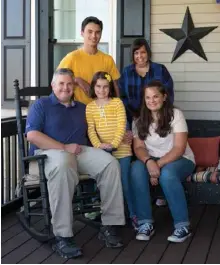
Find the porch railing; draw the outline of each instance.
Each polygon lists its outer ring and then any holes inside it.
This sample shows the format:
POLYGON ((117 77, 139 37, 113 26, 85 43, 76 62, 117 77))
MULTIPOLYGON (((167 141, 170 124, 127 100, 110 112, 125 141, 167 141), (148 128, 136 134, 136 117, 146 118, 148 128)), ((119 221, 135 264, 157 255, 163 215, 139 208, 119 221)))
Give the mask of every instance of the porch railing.
MULTIPOLYGON (((17 201, 22 199, 22 197, 18 198, 15 193, 16 187, 21 177, 21 168, 19 151, 18 140, 16 121, 16 117, 1 119, 1 205, 3 209, 10 204, 14 203, 17 201)), ((23 122, 25 123, 27 117, 23 117, 23 122)))

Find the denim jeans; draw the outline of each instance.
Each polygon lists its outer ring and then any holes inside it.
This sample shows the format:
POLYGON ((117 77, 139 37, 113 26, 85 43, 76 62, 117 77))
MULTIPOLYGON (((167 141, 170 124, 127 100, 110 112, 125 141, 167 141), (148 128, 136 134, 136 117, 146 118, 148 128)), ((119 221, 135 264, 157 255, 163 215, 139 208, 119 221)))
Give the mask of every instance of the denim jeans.
MULTIPOLYGON (((195 165, 192 161, 183 157, 179 159, 168 164, 161 168, 161 173, 159 179, 159 183, 162 189, 166 199, 174 221, 174 225, 177 229, 183 226, 188 226, 189 222, 187 204, 183 187, 182 182, 194 171, 195 165)), ((150 194, 149 181, 149 174, 147 169, 143 162, 137 159, 132 165, 131 169, 131 173, 132 197, 134 213, 137 217, 139 225, 147 222, 149 223, 153 223, 152 211, 150 194)))
POLYGON ((130 177, 131 167, 131 161, 132 157, 130 156, 128 157, 126 157, 118 159, 120 164, 121 170, 121 176, 122 186, 124 197, 128 207, 130 217, 134 216, 132 201, 131 181, 131 175, 130 177))

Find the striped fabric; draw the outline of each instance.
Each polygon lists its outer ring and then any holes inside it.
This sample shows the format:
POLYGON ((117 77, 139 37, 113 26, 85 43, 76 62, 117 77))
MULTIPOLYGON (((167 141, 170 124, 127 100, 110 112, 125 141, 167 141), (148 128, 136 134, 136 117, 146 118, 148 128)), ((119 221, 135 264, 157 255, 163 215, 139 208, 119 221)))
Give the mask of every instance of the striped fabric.
POLYGON ((122 142, 125 133, 126 127, 126 117, 125 110, 124 106, 122 102, 119 98, 114 98, 109 101, 109 103, 101 107, 97 105, 95 101, 88 104, 86 108, 86 117, 88 125, 88 132, 89 138, 93 146, 97 148, 99 147, 101 143, 106 143, 111 144, 118 150, 112 154, 117 158, 121 158, 133 155, 132 154, 130 145, 124 144, 122 142))
POLYGON ((218 184, 220 183, 220 160, 219 163, 217 167, 209 167, 205 169, 207 170, 197 172, 188 177, 187 180, 189 182, 202 182, 218 184))

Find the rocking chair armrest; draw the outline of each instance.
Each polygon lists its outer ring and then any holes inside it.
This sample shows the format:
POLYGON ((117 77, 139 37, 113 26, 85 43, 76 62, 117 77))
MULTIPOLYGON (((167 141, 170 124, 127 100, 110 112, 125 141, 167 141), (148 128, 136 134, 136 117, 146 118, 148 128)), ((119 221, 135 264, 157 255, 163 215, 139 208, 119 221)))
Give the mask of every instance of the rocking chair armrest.
POLYGON ((47 155, 36 155, 34 156, 29 156, 25 157, 21 160, 26 161, 32 162, 31 161, 45 160, 47 157, 47 155))

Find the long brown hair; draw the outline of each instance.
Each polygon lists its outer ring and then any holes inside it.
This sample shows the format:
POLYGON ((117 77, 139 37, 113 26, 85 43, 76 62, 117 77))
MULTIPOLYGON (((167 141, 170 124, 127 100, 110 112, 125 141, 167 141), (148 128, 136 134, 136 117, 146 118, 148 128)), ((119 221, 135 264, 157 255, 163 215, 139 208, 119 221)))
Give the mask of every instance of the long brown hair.
POLYGON ((98 97, 96 96, 95 91, 95 86, 99 78, 100 79, 106 79, 109 83, 109 93, 108 97, 111 98, 116 97, 116 96, 113 80, 109 73, 102 71, 100 71, 95 73, 91 82, 90 89, 89 93, 90 97, 94 99, 98 97))
POLYGON ((166 137, 171 131, 171 122, 173 119, 174 115, 173 108, 174 108, 169 99, 169 96, 166 90, 166 89, 160 81, 151 81, 148 85, 143 88, 142 93, 142 101, 139 118, 136 120, 136 124, 139 138, 142 140, 145 140, 149 133, 149 129, 150 125, 154 122, 151 110, 148 109, 145 102, 145 93, 146 89, 153 87, 156 87, 160 93, 164 96, 165 95, 167 95, 166 99, 163 104, 160 110, 158 110, 158 116, 157 127, 155 132, 161 137, 166 137))

